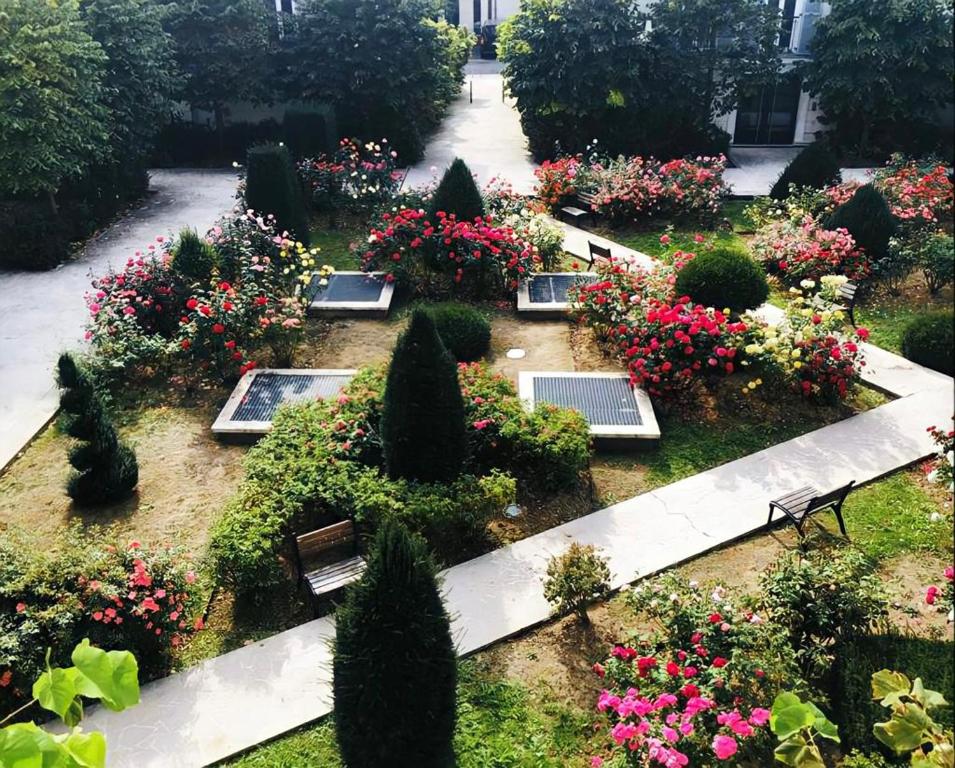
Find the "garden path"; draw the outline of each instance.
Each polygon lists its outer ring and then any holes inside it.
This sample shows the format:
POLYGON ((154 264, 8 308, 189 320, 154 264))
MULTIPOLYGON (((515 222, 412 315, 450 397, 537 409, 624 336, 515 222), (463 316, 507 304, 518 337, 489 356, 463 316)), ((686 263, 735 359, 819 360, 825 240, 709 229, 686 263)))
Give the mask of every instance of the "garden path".
MULTIPOLYGON (((830 489, 854 480, 863 484, 924 458, 935 450, 925 427, 949 422, 954 381, 883 351, 873 349, 875 368, 886 371, 875 383, 900 397, 885 405, 572 521, 443 571, 444 589, 459 653, 469 654, 547 620, 550 608, 541 591, 547 561, 573 541, 597 545, 609 561, 614 589, 752 533, 765 525, 768 500, 807 483, 830 489)), ((140 705, 119 714, 96 708, 86 719, 83 727, 105 731, 109 743, 109 768, 186 768, 210 764, 331 713, 330 641, 334 634, 334 620, 327 616, 202 663, 186 671, 144 686, 140 705)))
POLYGON ((496 176, 510 180, 515 191, 526 194, 532 193, 535 181, 533 173, 535 166, 530 155, 513 99, 503 97, 503 78, 493 67, 481 66, 476 63, 469 66, 462 91, 455 100, 437 132, 429 139, 423 160, 409 169, 405 182, 405 186, 421 186, 427 184, 460 156, 478 178, 481 187, 496 176), (473 86, 473 104, 470 98, 473 86))
POLYGON ((60 351, 81 345, 88 312, 83 297, 90 284, 91 275, 102 275, 110 265, 121 266, 137 249, 144 249, 160 235, 172 235, 188 225, 203 233, 233 204, 237 178, 232 171, 204 170, 160 170, 151 172, 150 193, 145 202, 89 241, 77 257, 48 272, 0 272, 0 391, 5 395, 0 401, 0 471, 53 416, 58 406, 58 394, 52 370, 60 351))
MULTIPOLYGON (((729 154, 734 166, 725 170, 723 177, 734 196, 744 197, 767 195, 772 186, 782 173, 786 166, 800 151, 802 147, 733 147, 729 154)), ((844 181, 868 181, 869 168, 842 168, 841 173, 844 181)))

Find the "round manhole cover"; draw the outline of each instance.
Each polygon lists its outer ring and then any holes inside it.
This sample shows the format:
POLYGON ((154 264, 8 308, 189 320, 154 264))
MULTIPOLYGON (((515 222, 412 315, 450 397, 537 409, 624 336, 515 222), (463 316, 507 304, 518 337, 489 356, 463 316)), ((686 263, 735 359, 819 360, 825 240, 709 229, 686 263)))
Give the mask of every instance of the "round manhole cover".
POLYGON ((510 359, 523 359, 526 355, 526 350, 519 348, 510 348, 506 353, 506 357, 510 359))

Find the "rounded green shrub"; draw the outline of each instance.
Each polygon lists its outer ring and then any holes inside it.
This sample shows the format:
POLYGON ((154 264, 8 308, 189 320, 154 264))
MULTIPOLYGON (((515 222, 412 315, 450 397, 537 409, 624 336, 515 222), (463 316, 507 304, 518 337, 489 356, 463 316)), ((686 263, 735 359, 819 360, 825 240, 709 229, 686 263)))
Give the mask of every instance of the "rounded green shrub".
POLYGON ((246 206, 264 216, 274 214, 279 230, 286 230, 301 242, 308 244, 309 231, 302 189, 289 153, 286 147, 274 144, 266 144, 249 148, 247 155, 247 168, 245 198, 246 206))
POLYGON ((454 214, 459 221, 472 221, 478 217, 484 216, 485 211, 483 199, 470 170, 463 160, 456 158, 445 172, 432 198, 429 208, 429 214, 433 221, 439 211, 449 215, 454 214))
POLYGON ((678 273, 675 286, 677 296, 688 296, 695 303, 722 309, 728 308, 735 312, 753 309, 764 303, 770 292, 764 271, 757 262, 741 249, 718 248, 698 255, 684 266, 678 273))
POLYGON ((955 339, 953 339, 953 311, 938 311, 924 314, 916 317, 905 327, 902 337, 902 353, 907 359, 934 370, 950 375, 955 371, 955 339))
POLYGON ((836 209, 823 223, 824 227, 829 230, 844 228, 852 235, 858 247, 863 249, 870 260, 884 259, 888 254, 889 242, 896 230, 896 222, 884 197, 872 184, 866 184, 859 188, 851 198, 836 209))
POLYGON ((174 271, 189 280, 204 282, 209 280, 216 266, 217 259, 215 249, 197 234, 194 229, 186 228, 181 231, 173 252, 172 266, 174 271))
POLYGON ((435 563, 423 542, 392 520, 380 528, 370 551, 365 575, 351 588, 337 613, 333 668, 333 685, 336 736, 345 765, 360 768, 385 765, 395 768, 450 768, 455 765, 453 742, 456 712, 457 659, 450 629, 450 620, 442 602, 435 563))
POLYGON ((460 362, 471 362, 484 356, 489 349, 491 336, 491 326, 486 317, 477 309, 466 304, 448 302, 426 306, 424 310, 431 318, 445 347, 460 362))
POLYGON ((770 197, 777 200, 783 200, 789 197, 791 185, 821 189, 837 183, 841 180, 841 172, 836 158, 823 142, 817 141, 805 147, 787 166, 770 191, 770 197))
POLYGON ((461 474, 467 452, 467 442, 463 403, 455 360, 442 343, 431 317, 426 312, 415 310, 409 326, 396 345, 387 378, 380 428, 385 464, 391 479, 403 478, 427 483, 452 480, 461 474))

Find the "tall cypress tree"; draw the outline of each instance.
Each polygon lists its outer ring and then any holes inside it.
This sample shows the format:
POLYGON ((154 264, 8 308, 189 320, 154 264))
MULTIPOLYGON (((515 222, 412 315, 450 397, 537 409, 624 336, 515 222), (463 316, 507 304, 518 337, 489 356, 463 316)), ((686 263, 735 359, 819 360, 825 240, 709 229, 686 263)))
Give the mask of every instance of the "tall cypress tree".
POLYGON ((454 764, 453 739, 455 720, 457 665, 449 621, 440 596, 435 565, 423 543, 394 521, 386 521, 377 534, 364 576, 350 590, 336 617, 333 684, 336 732, 344 764, 349 768, 451 768, 454 764))
POLYGON ((89 372, 68 353, 63 353, 58 360, 58 381, 62 390, 60 404, 63 411, 61 426, 68 434, 83 442, 70 450, 69 460, 75 470, 67 484, 67 492, 76 502, 86 505, 105 504, 120 500, 131 494, 138 481, 138 465, 134 451, 119 441, 115 430, 108 418, 89 372))
POLYGON ((484 203, 470 170, 462 159, 456 158, 444 174, 432 198, 429 209, 430 217, 434 220, 438 211, 455 215, 459 221, 471 221, 475 218, 484 215, 484 203))
POLYGON ((857 245, 863 249, 871 261, 883 258, 887 255, 889 241, 896 231, 896 222, 884 197, 872 184, 865 184, 859 188, 851 198, 836 209, 824 222, 825 228, 830 230, 845 228, 853 237, 857 245))
POLYGON ((274 214, 279 230, 287 230, 299 241, 309 244, 309 230, 302 189, 290 155, 286 147, 273 144, 254 146, 248 150, 245 198, 247 206, 262 215, 274 214))
POLYGON ((443 345, 431 318, 427 313, 419 310, 413 313, 409 326, 396 345, 387 378, 380 428, 386 467, 391 478, 406 478, 423 482, 451 481, 461 473, 466 455, 467 441, 464 410, 455 360, 443 345))

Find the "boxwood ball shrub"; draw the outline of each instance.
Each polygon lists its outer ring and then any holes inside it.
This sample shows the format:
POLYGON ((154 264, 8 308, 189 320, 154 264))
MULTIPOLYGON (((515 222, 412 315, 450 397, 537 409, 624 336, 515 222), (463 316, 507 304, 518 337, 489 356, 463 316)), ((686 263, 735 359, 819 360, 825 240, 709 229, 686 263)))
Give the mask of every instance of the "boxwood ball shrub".
POLYGON ((735 312, 740 312, 760 306, 768 297, 769 289, 765 274, 760 265, 743 250, 724 247, 701 253, 684 265, 677 274, 675 287, 677 296, 688 296, 695 303, 720 309, 729 308, 735 312))
POLYGON ((334 648, 333 679, 336 736, 345 765, 356 768, 388 765, 394 768, 450 768, 455 765, 453 742, 456 713, 457 662, 448 615, 441 600, 435 564, 424 544, 394 520, 384 524, 376 535, 364 576, 350 591, 336 615, 336 636, 334 648))
POLYGON ((461 473, 466 455, 466 438, 463 403, 454 359, 443 344, 430 314, 417 309, 413 314, 408 328, 398 340, 387 377, 381 421, 381 435, 384 452, 384 462, 390 477, 428 482, 453 480, 461 473))
POLYGON ((245 196, 246 206, 261 214, 273 214, 280 228, 286 230, 299 241, 308 244, 309 231, 302 189, 289 153, 286 147, 274 144, 267 144, 249 148, 247 155, 247 170, 245 196))
POLYGON ((844 228, 851 234, 857 246, 863 248, 870 260, 885 258, 888 253, 889 240, 897 230, 896 221, 883 195, 871 183, 860 187, 850 199, 838 207, 823 222, 823 227, 829 231, 844 228))
POLYGON ((783 200, 789 197, 791 184, 797 187, 810 187, 814 189, 822 189, 841 182, 841 172, 836 158, 823 142, 817 141, 806 146, 786 167, 771 189, 770 197, 777 200, 783 200))
POLYGON ((75 501, 84 505, 108 504, 125 498, 132 493, 138 481, 138 462, 131 448, 120 441, 106 413, 90 372, 69 353, 63 353, 58 360, 58 382, 62 390, 60 402, 62 411, 61 426, 64 431, 81 442, 70 450, 69 460, 74 470, 67 483, 67 493, 75 501))
POLYGON ((445 172, 433 195, 429 209, 430 218, 434 221, 438 211, 455 215, 458 221, 471 221, 484 215, 484 201, 470 170, 463 160, 456 158, 445 172))
POLYGON ((491 326, 487 318, 478 309, 465 304, 448 302, 425 306, 424 310, 431 318, 445 347, 460 362, 471 362, 484 356, 490 347, 491 333, 491 326))
POLYGON ((902 353, 907 359, 934 370, 950 375, 955 371, 955 362, 952 357, 955 353, 955 343, 953 343, 953 313, 949 311, 937 311, 918 316, 909 322, 902 334, 902 353))

